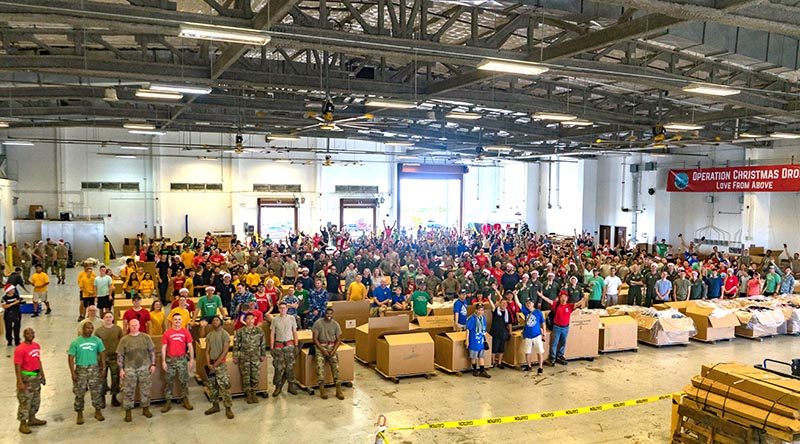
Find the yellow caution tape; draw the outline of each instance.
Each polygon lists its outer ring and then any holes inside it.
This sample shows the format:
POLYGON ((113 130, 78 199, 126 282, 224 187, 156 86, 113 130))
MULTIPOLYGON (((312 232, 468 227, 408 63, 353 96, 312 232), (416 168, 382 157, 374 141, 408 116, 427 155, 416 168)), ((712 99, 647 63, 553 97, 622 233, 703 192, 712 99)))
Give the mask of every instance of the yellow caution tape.
POLYGON ((388 432, 411 430, 442 429, 483 426, 534 421, 606 411, 626 407, 637 406, 669 399, 672 397, 672 394, 665 394, 650 397, 583 407, 562 410, 550 411, 529 414, 486 418, 421 424, 414 426, 390 428, 388 432))

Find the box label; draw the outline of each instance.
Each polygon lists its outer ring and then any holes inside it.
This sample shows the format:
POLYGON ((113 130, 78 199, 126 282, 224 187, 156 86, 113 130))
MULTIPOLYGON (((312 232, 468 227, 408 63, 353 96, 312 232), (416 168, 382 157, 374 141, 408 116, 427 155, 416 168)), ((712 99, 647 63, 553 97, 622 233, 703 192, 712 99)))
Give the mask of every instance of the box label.
POLYGON ((345 328, 349 329, 356 328, 356 320, 354 319, 348 319, 350 320, 345 320, 345 328))

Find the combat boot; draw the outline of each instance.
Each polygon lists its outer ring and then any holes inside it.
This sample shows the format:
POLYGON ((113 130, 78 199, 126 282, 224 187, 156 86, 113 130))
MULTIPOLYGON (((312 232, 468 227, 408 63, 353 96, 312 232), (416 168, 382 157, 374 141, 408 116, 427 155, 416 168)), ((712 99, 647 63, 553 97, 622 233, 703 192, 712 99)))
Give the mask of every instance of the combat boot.
POLYGON ((47 421, 43 420, 41 420, 32 415, 30 415, 28 422, 29 427, 30 426, 42 426, 47 424, 47 421))
POLYGON ((20 423, 19 429, 20 433, 25 434, 30 434, 31 430, 29 426, 27 421, 23 420, 20 423))
POLYGON ((184 397, 182 401, 182 405, 184 409, 189 410, 193 410, 193 406, 190 403, 188 399, 188 397, 184 397))
POLYGON ((118 400, 117 395, 113 394, 112 393, 111 400, 111 405, 115 407, 117 407, 121 406, 121 402, 118 400))
POLYGON ((277 385, 274 390, 272 394, 273 397, 276 397, 281 393, 282 389, 282 385, 277 385))
POLYGON ((257 395, 255 391, 253 390, 252 389, 251 393, 253 404, 259 403, 259 400, 257 395))
POLYGON ((132 422, 131 409, 125 409, 125 414, 124 421, 127 422, 132 422))
POLYGON ((80 425, 84 424, 83 411, 77 411, 77 415, 76 424, 80 425))
POLYGON ((292 394, 293 395, 297 395, 298 393, 296 386, 296 384, 292 382, 290 382, 287 389, 288 393, 292 394))
POLYGON ((164 405, 163 405, 161 409, 161 413, 166 413, 166 412, 170 411, 172 404, 172 400, 166 400, 164 405))
POLYGON ((215 413, 220 412, 220 410, 218 402, 214 402, 211 407, 204 412, 205 415, 210 415, 215 413))
POLYGON ((326 392, 326 388, 324 383, 320 383, 318 387, 319 388, 320 396, 323 399, 328 399, 328 396, 326 392))
POLYGON ((245 389, 246 399, 246 403, 249 404, 253 404, 252 394, 248 388, 246 391, 245 389))
POLYGON ((97 421, 104 421, 105 418, 104 417, 100 409, 95 409, 95 413, 94 416, 97 421))
POLYGON ((231 407, 225 407, 225 412, 226 416, 228 419, 232 419, 234 418, 234 414, 232 411, 231 407))
POLYGON ((153 415, 152 414, 150 411, 149 407, 143 407, 142 412, 143 416, 144 416, 147 418, 152 418, 153 415))
POLYGON ((342 400, 344 400, 344 396, 342 390, 341 383, 337 382, 335 386, 336 390, 336 395, 337 399, 342 400))

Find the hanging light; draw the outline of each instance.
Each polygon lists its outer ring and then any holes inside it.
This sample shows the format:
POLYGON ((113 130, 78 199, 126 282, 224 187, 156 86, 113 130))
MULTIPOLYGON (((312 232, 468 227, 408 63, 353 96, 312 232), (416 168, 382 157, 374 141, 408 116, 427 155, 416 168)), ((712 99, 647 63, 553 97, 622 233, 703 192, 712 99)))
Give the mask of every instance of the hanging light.
POLYGON ((684 87, 682 91, 686 92, 706 95, 719 96, 729 96, 739 94, 740 90, 720 85, 696 83, 691 85, 684 87))
POLYGON ((153 130, 155 129, 155 125, 146 123, 128 122, 130 123, 125 123, 123 124, 123 128, 135 130, 153 130))
POLYGON ((445 115, 446 120, 447 119, 472 120, 477 120, 481 118, 481 114, 476 113, 464 112, 450 112, 445 115))
POLYGON ((153 99, 178 100, 183 99, 183 93, 164 91, 159 91, 148 89, 138 89, 135 94, 137 97, 153 99))
POLYGON ((197 95, 203 95, 208 94, 212 91, 212 87, 204 87, 185 85, 175 85, 155 84, 151 84, 149 89, 155 91, 169 92, 190 94, 197 95))
POLYGON ((492 71, 496 72, 526 75, 538 75, 548 71, 549 68, 535 63, 515 62, 492 60, 488 59, 480 62, 477 67, 479 70, 492 71))
POLYGON ((179 36, 181 37, 205 40, 220 41, 250 45, 265 46, 272 38, 264 32, 252 29, 230 27, 192 23, 185 23, 180 25, 179 30, 179 36))
POLYGON ((395 109, 409 109, 416 108, 417 105, 416 102, 395 100, 385 99, 369 99, 365 102, 365 106, 372 107, 386 108, 395 109))
POLYGON ((704 126, 695 124, 687 123, 676 122, 672 122, 664 125, 664 129, 672 131, 686 131, 699 130, 704 128, 704 126))
POLYGON ((533 114, 533 119, 555 121, 561 122, 578 119, 576 115, 560 113, 544 112, 537 112, 533 114))

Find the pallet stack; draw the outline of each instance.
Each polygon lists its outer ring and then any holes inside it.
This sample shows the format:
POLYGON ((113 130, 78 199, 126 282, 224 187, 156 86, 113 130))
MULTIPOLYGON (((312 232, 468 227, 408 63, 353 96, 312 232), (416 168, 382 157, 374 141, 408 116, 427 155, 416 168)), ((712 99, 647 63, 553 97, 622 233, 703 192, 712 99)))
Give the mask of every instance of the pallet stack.
POLYGON ((720 363, 715 365, 703 365, 701 374, 692 378, 691 384, 685 388, 675 412, 678 420, 674 422, 673 443, 715 442, 800 442, 800 380, 783 376, 740 363, 720 363))

